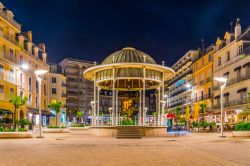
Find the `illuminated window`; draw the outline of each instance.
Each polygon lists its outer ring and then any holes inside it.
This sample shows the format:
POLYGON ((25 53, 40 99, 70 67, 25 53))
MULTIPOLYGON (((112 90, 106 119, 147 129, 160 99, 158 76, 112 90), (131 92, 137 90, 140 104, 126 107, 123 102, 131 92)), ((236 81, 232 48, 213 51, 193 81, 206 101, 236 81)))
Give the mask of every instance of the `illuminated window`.
POLYGON ((57 102, 58 101, 53 99, 51 102, 52 104, 57 102))

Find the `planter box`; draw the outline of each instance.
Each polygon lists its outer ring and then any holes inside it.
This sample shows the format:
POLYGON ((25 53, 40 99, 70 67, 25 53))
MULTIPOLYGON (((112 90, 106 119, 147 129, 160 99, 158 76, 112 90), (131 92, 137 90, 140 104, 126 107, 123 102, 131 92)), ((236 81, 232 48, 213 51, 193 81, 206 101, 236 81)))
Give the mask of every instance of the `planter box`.
POLYGON ((33 136, 34 135, 30 132, 0 132, 0 139, 9 138, 32 138, 33 136))
POLYGON ((232 135, 235 137, 250 137, 250 131, 232 131, 232 135))
POLYGON ((44 130, 43 128, 43 133, 69 133, 69 128, 45 128, 44 130))
POLYGON ((91 127, 69 127, 69 130, 87 130, 91 127))

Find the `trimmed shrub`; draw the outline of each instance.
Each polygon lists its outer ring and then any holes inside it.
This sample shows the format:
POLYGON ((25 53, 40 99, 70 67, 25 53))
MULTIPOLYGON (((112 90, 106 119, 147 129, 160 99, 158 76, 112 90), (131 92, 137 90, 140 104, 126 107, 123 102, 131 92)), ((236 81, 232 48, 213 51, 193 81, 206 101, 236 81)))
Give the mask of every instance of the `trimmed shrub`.
POLYGON ((238 131, 250 131, 250 123, 248 122, 242 122, 237 124, 236 125, 235 130, 238 131))

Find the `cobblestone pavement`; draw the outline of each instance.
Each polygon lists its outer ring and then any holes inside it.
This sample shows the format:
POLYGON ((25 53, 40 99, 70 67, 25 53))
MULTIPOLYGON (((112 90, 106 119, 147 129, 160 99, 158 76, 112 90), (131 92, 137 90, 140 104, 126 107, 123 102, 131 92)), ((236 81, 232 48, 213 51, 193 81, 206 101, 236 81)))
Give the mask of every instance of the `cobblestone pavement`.
POLYGON ((76 131, 66 134, 45 134, 45 138, 19 139, 0 139, 0 166, 62 166, 128 166, 185 166, 224 166, 250 165, 250 139, 223 138, 219 138, 217 133, 196 134, 192 134, 188 136, 156 138, 130 139, 101 138, 92 137, 85 131, 76 131))

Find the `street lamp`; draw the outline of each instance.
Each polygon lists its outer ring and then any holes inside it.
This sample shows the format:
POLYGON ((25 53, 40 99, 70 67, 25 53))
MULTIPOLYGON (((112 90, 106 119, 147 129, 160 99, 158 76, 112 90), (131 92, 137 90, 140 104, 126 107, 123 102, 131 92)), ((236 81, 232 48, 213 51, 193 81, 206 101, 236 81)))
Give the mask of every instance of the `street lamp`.
POLYGON ((224 83, 224 84, 220 86, 221 92, 220 96, 221 104, 221 137, 225 137, 223 135, 223 120, 224 122, 223 115, 223 96, 222 98, 223 92, 224 87, 225 89, 226 83, 228 79, 223 77, 215 77, 214 80, 220 82, 220 83, 224 83))
POLYGON ((144 127, 146 124, 147 112, 148 108, 147 107, 143 108, 146 110, 144 110, 144 114, 145 116, 143 118, 143 123, 144 127))
POLYGON ((164 110, 166 103, 166 101, 164 100, 159 101, 162 103, 162 107, 161 120, 161 126, 165 125, 164 124, 164 110))
POLYGON ((42 123, 41 108, 41 82, 42 80, 39 76, 43 75, 49 71, 45 70, 36 70, 35 73, 38 83, 39 91, 39 101, 38 99, 39 103, 39 136, 36 138, 42 138, 42 123))
POLYGON ((91 120, 92 126, 95 124, 95 118, 94 114, 95 116, 94 110, 95 112, 94 106, 95 108, 95 101, 91 101, 92 113, 91 118, 92 116, 92 122, 91 120))

